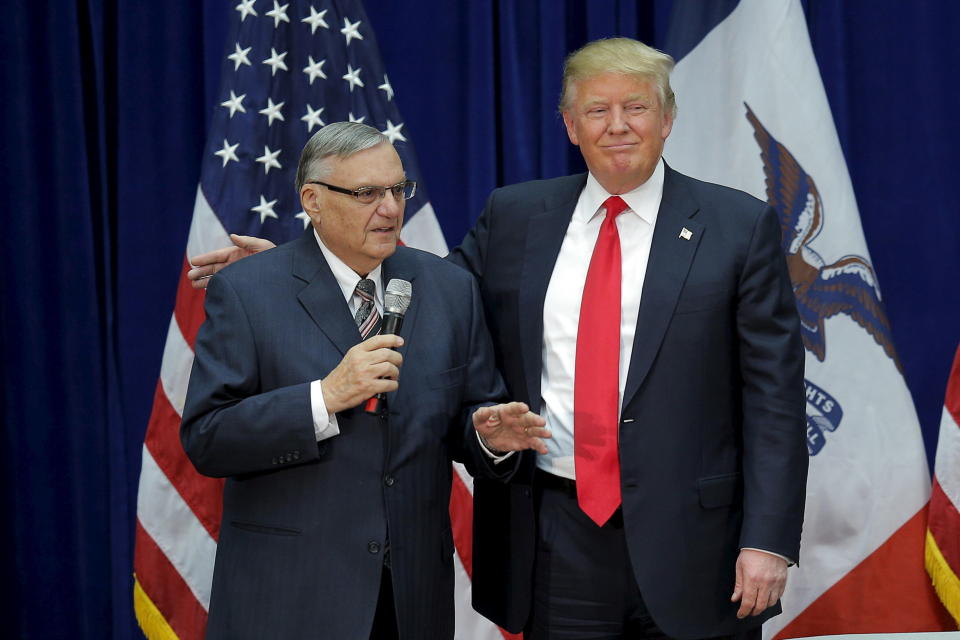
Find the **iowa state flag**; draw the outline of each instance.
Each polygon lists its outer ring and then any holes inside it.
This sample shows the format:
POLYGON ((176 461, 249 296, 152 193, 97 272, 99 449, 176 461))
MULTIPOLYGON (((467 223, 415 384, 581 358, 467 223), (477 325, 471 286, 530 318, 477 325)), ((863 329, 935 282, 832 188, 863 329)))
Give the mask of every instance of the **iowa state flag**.
POLYGON ((743 0, 717 20, 717 5, 699 2, 679 7, 671 36, 678 47, 692 47, 679 61, 672 77, 680 111, 664 154, 668 163, 686 174, 741 189, 771 203, 779 213, 786 255, 801 317, 806 356, 807 435, 810 467, 800 566, 790 568, 783 613, 765 625, 765 639, 827 634, 937 630, 948 627, 924 570, 923 550, 930 482, 918 421, 893 344, 881 293, 862 231, 856 201, 810 42, 799 0, 743 0))

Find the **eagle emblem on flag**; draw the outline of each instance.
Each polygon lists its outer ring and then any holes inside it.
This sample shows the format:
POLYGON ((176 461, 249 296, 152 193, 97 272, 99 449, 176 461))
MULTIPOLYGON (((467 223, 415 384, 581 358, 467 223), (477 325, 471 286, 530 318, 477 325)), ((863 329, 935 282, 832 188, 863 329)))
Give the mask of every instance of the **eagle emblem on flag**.
POLYGON ((869 261, 860 255, 847 255, 829 264, 810 246, 824 227, 825 211, 816 183, 785 146, 772 137, 748 105, 744 102, 747 119, 753 127, 755 139, 760 147, 766 180, 767 201, 777 212, 780 220, 782 248, 785 254, 801 321, 802 338, 805 348, 823 362, 826 356, 825 320, 838 314, 846 314, 870 334, 902 373, 902 367, 893 345, 892 336, 875 273, 869 261))

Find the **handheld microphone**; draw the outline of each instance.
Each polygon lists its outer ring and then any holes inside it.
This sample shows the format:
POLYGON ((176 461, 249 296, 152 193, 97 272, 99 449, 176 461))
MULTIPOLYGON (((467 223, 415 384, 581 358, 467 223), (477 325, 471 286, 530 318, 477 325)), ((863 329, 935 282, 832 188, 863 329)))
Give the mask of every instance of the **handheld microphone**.
MULTIPOLYGON (((412 294, 412 286, 410 282, 400 279, 391 279, 386 288, 384 298, 384 311, 380 334, 399 334, 402 326, 404 316, 411 302, 412 294)), ((386 397, 384 393, 379 393, 367 400, 364 405, 365 412, 369 414, 378 415, 384 412, 386 408, 386 397)))

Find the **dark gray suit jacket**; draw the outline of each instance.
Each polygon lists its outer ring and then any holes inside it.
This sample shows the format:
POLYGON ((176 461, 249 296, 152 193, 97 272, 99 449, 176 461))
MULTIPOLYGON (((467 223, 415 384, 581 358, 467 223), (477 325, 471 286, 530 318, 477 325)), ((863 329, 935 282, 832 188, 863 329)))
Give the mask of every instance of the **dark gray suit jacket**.
MULTIPOLYGON (((779 605, 759 617, 737 622, 731 599, 735 562, 740 547, 755 547, 798 559, 807 466, 803 385, 804 355, 792 288, 780 246, 780 227, 774 210, 745 193, 682 176, 668 167, 644 283, 630 366, 624 392, 620 433, 622 496, 626 538, 636 580, 652 616, 665 633, 678 638, 718 636, 753 626, 779 611, 779 605), (691 239, 679 237, 685 227, 691 239)), ((477 276, 500 370, 512 399, 526 401, 535 412, 540 411, 544 296, 565 232, 586 179, 586 174, 510 186, 493 192, 480 219, 452 258, 477 276)), ((531 488, 534 458, 527 453, 511 484, 479 480, 475 484, 473 595, 476 609, 513 632, 521 629, 529 616, 536 527, 531 488)))
POLYGON ((390 413, 386 419, 370 418, 359 408, 338 413, 340 434, 317 444, 312 423, 309 382, 326 376, 361 338, 340 290, 310 230, 297 240, 229 266, 210 281, 206 302, 207 320, 200 329, 181 430, 183 445, 200 473, 227 478, 208 624, 208 638, 367 638, 374 613, 385 552, 389 546, 401 638, 453 638, 453 547, 448 509, 452 459, 464 460, 471 472, 496 473, 478 450, 469 414, 478 406, 503 399, 504 387, 493 365, 492 346, 472 276, 430 254, 402 247, 383 263, 383 281, 398 277, 412 282, 414 295, 401 330, 405 339, 399 391, 388 395, 390 413))

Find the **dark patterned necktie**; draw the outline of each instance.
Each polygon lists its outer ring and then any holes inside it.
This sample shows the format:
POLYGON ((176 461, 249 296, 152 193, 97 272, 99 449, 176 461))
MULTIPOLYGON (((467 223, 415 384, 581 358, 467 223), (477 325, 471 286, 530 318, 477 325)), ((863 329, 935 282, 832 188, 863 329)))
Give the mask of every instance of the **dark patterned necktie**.
POLYGON ((363 339, 375 334, 379 329, 381 319, 374 302, 376 285, 372 279, 360 279, 355 289, 355 293, 360 299, 360 304, 355 314, 354 318, 359 330, 360 334, 363 339))

